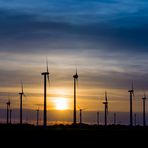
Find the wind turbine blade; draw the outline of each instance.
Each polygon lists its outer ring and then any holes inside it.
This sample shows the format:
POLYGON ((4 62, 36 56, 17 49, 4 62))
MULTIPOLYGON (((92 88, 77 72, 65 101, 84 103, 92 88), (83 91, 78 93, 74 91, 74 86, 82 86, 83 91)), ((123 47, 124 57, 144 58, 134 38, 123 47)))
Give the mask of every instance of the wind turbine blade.
POLYGON ((28 96, 27 95, 23 93, 23 95, 26 99, 27 100, 28 100, 28 96))
POLYGON ((132 79, 132 90, 134 90, 134 86, 133 81, 132 79))
POLYGON ((47 76, 49 86, 50 88, 50 82, 49 73, 47 76))
POLYGON ((49 74, 48 61, 47 56, 46 59, 47 72, 48 73, 47 76, 49 86, 50 88, 50 81, 49 74))
POLYGON ((50 84, 50 80, 49 75, 47 75, 48 81, 49 85, 50 84))
POLYGON ((81 109, 79 105, 77 105, 78 109, 81 109))
POLYGON ((144 98, 146 98, 145 89, 144 91, 144 98))
POLYGON ((105 101, 107 102, 108 101, 107 98, 107 91, 105 91, 105 101))
POLYGON ((46 56, 46 64, 47 72, 49 72, 48 65, 48 60, 46 56))
POLYGON ((77 74, 77 65, 76 67, 76 76, 77 74))
POLYGON ((76 75, 77 73, 77 65, 75 63, 76 75))
POLYGON ((83 110, 87 110, 89 108, 83 108, 83 110))
POLYGON ((132 89, 133 93, 132 91, 133 97, 135 97, 134 90, 134 83, 132 79, 132 89))
POLYGON ((10 96, 8 95, 9 102, 8 100, 9 103, 10 101, 10 96))
POLYGON ((135 94, 133 89, 133 93, 132 93, 134 98, 135 98, 135 94))
POLYGON ((21 80, 21 85, 22 93, 24 93, 23 86, 23 82, 21 80))

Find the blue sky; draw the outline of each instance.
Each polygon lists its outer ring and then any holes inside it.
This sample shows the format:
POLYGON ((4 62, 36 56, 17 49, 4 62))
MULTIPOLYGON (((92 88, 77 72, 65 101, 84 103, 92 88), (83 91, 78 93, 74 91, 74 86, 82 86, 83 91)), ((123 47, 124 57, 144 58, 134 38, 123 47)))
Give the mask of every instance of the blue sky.
MULTIPOLYGON (((24 45, 30 50, 40 50, 37 44, 42 44, 42 50, 50 49, 86 49, 109 50, 113 50, 117 51, 121 50, 130 51, 147 51, 148 44, 147 43, 147 35, 148 31, 147 27, 148 7, 147 1, 134 0, 116 0, 112 1, 108 0, 107 1, 91 0, 79 1, 81 0, 43 0, 42 2, 39 0, 30 0, 22 1, 20 0, 6 1, 0 0, 0 9, 1 13, 0 17, 1 23, 0 35, 2 48, 4 48, 0 50, 16 50, 24 45)), ((21 49, 22 52, 27 49, 21 49)))
MULTIPOLYGON (((131 81, 134 79, 138 98, 141 98, 144 88, 147 92, 148 86, 147 80, 148 70, 147 66, 148 64, 147 56, 148 46, 148 1, 144 0, 24 0, 0 0, 0 78, 1 97, 6 97, 9 90, 16 94, 17 92, 10 90, 12 86, 17 88, 19 91, 19 83, 22 78, 27 87, 28 92, 30 88, 42 88, 42 79, 40 74, 45 68, 45 62, 46 56, 48 57, 53 85, 53 91, 57 88, 68 88, 72 89, 72 76, 75 70, 75 64, 79 65, 78 66, 80 77, 80 97, 88 103, 90 98, 94 98, 94 104, 98 101, 95 99, 99 97, 103 98, 105 89, 109 90, 110 98, 119 105, 121 101, 128 100, 128 95, 127 90, 129 89, 131 81), (85 91, 89 92, 89 96, 85 94, 85 91)), ((71 91, 68 91, 67 97, 72 97, 71 91)), ((89 109, 93 109, 92 105, 89 109)), ((12 94, 17 98, 17 95, 12 94)))

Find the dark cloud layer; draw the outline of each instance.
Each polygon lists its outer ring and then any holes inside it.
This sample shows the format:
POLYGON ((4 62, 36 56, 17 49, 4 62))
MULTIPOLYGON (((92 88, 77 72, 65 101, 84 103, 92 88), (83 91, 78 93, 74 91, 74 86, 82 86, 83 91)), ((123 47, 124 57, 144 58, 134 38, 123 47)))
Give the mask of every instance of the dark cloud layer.
MULTIPOLYGON (((147 51, 148 47, 148 35, 147 23, 148 25, 147 16, 147 10, 141 6, 137 11, 133 13, 123 12, 121 13, 119 9, 116 13, 111 11, 114 7, 108 9, 114 14, 109 20, 109 13, 104 6, 106 3, 107 7, 108 7, 114 4, 119 5, 117 2, 109 1, 102 2, 97 0, 92 2, 88 0, 88 1, 84 3, 79 1, 75 2, 71 1, 74 6, 76 4, 75 11, 69 10, 65 8, 65 13, 60 14, 59 7, 64 11, 64 8, 62 7, 63 3, 61 3, 61 8, 59 2, 52 1, 53 6, 49 7, 46 16, 40 9, 41 12, 35 11, 36 9, 32 12, 26 10, 25 8, 21 10, 21 6, 14 9, 7 9, 6 7, 0 8, 0 43, 1 45, 0 50, 17 51, 22 52, 33 51, 55 49, 83 49, 83 50, 87 49, 110 50, 117 51, 121 50, 122 52, 127 51, 147 51), (86 8, 80 10, 81 6, 83 8, 88 3, 95 5, 103 8, 99 10, 96 8, 99 14, 90 11, 91 7, 86 8), (58 8, 57 12, 52 11, 52 13, 49 13, 50 8, 51 10, 56 9, 56 5, 58 8), (73 13, 77 10, 80 13, 73 13), (104 19, 102 13, 101 15, 101 10, 104 15, 104 19), (75 22, 70 21, 75 19, 75 22), (92 21, 92 17, 95 21, 92 21), (80 2, 80 6, 78 6, 80 2), (80 22, 78 21, 80 18, 80 22)), ((47 0, 42 2, 46 4, 47 0)), ((67 4, 67 1, 65 1, 65 5, 67 4)), ((32 4, 34 3, 32 0, 32 4)))

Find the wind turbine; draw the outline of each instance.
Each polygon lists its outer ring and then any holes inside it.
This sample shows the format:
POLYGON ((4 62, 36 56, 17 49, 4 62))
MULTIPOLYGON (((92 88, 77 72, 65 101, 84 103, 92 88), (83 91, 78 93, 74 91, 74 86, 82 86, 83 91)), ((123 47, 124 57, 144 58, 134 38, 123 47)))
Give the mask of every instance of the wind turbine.
POLYGON ((76 82, 78 85, 78 80, 77 67, 76 69, 76 73, 77 74, 73 75, 74 81, 74 110, 73 123, 75 125, 77 121, 76 120, 76 87, 77 89, 76 82))
POLYGON ((49 73, 48 66, 48 62, 46 59, 46 64, 47 68, 46 72, 41 73, 42 76, 43 74, 44 78, 44 107, 43 120, 43 126, 46 127, 47 125, 47 105, 46 101, 47 95, 47 83, 46 82, 48 78, 48 82, 50 85, 49 73))
POLYGON ((11 121, 12 113, 12 109, 10 109, 10 125, 12 122, 11 121))
POLYGON ((114 113, 114 125, 116 125, 116 121, 117 117, 116 113, 114 113))
POLYGON ((23 88, 23 84, 21 80, 21 92, 19 93, 20 97, 20 124, 22 124, 22 101, 23 95, 25 97, 24 91, 23 88))
POLYGON ((143 126, 147 126, 146 125, 145 112, 145 102, 147 98, 146 97, 145 92, 144 95, 142 99, 143 101, 143 126))
POLYGON ((37 123, 36 123, 38 127, 39 123, 39 108, 36 110, 37 114, 37 123))
POLYGON ((82 124, 82 112, 85 110, 87 110, 87 108, 83 108, 83 109, 79 107, 80 115, 80 124, 82 124))
POLYGON ((137 115, 138 114, 134 113, 134 124, 136 127, 137 123, 137 115))
POLYGON ((100 122, 100 112, 98 110, 97 115, 97 123, 99 126, 100 122))
POLYGON ((7 107, 7 122, 6 120, 7 124, 9 124, 9 114, 10 106, 11 102, 10 104, 10 98, 9 101, 6 103, 7 107))
POLYGON ((103 103, 105 107, 105 114, 104 118, 105 126, 107 126, 107 122, 108 110, 108 103, 107 92, 105 90, 105 102, 103 102, 103 103))
POLYGON ((133 86, 133 82, 132 80, 132 85, 131 90, 127 91, 130 93, 130 126, 133 126, 133 117, 132 104, 132 100, 134 96, 134 90, 133 86))
POLYGON ((100 112, 97 112, 97 123, 99 126, 100 122, 100 112))

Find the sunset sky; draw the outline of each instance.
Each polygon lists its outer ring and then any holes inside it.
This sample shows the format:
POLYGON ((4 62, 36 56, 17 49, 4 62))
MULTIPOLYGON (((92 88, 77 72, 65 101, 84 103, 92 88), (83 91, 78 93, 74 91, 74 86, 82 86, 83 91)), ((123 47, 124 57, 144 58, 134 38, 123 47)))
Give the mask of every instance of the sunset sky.
POLYGON ((27 96, 23 101, 24 108, 29 109, 36 109, 39 103, 42 110, 43 99, 43 78, 40 74, 46 70, 46 57, 48 58, 51 84, 48 88, 48 110, 58 110, 58 103, 65 101, 65 109, 69 110, 73 110, 73 75, 75 72, 75 65, 77 65, 79 78, 77 104, 83 108, 88 108, 89 111, 103 111, 104 107, 102 103, 104 100, 104 93, 107 89, 109 102, 109 110, 113 112, 129 112, 129 95, 128 90, 130 89, 132 80, 134 81, 135 92, 134 111, 142 112, 142 104, 141 99, 145 90, 146 94, 148 89, 148 0, 23 0, 0 0, 0 108, 6 108, 6 102, 10 96, 12 104, 12 108, 19 109, 19 101, 20 81, 22 80, 24 84, 24 90, 27 96))

